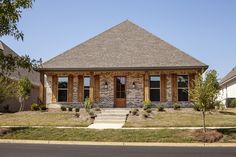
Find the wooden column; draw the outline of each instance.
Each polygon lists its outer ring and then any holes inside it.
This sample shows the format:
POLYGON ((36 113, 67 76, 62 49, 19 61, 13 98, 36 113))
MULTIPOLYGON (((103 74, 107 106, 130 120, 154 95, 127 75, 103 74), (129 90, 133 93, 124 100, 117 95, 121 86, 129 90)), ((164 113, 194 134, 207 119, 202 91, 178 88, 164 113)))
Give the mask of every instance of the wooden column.
POLYGON ((161 74, 160 79, 161 79, 160 83, 161 83, 160 89, 161 87, 161 94, 160 101, 162 102, 166 102, 166 95, 167 91, 166 93, 167 87, 166 89, 167 83, 167 81, 166 74, 161 74))
POLYGON ((73 75, 69 75, 68 78, 68 102, 72 102, 73 100, 73 75))
POLYGON ((52 78, 52 103, 53 103, 57 102, 57 98, 58 92, 57 94, 58 90, 58 79, 57 75, 53 75, 52 78))
POLYGON ((84 89, 83 80, 83 76, 81 75, 79 76, 78 77, 78 91, 77 89, 78 93, 78 100, 79 102, 83 102, 84 100, 84 95, 83 97, 84 89))
POLYGON ((150 100, 150 96, 149 81, 149 75, 147 71, 146 70, 144 77, 144 101, 146 101, 150 100))
POLYGON ((45 93, 43 92, 45 92, 44 83, 44 72, 40 72, 40 79, 39 94, 39 103, 41 104, 45 104, 46 103, 45 100, 45 96, 44 98, 45 93))
POLYGON ((189 73, 189 86, 188 84, 189 88, 189 92, 187 93, 189 93, 189 97, 188 100, 191 101, 190 91, 191 91, 194 85, 195 74, 191 73, 190 75, 189 73))
POLYGON ((177 102, 178 98, 177 97, 177 74, 173 74, 171 75, 172 77, 172 102, 177 102))
POLYGON ((93 103, 94 101, 94 74, 92 71, 90 74, 90 90, 89 97, 91 102, 93 103))

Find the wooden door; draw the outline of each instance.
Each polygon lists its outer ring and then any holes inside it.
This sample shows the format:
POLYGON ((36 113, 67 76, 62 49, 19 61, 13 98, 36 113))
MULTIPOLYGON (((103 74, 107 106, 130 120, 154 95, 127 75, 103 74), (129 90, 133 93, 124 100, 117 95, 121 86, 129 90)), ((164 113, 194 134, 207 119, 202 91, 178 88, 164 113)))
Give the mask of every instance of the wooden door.
POLYGON ((115 89, 114 87, 115 91, 115 107, 126 107, 126 78, 124 77, 115 77, 115 89))

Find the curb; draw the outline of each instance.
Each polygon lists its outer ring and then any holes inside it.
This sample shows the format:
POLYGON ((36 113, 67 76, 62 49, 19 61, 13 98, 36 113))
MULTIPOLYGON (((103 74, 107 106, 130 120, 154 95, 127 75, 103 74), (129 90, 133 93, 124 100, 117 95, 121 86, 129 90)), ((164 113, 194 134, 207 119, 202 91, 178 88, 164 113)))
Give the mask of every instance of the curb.
POLYGON ((4 139, 0 139, 0 143, 3 144, 44 144, 63 145, 79 145, 98 146, 133 146, 160 147, 236 147, 236 143, 151 143, 133 142, 99 142, 81 141, 56 141, 38 140, 20 140, 4 139))

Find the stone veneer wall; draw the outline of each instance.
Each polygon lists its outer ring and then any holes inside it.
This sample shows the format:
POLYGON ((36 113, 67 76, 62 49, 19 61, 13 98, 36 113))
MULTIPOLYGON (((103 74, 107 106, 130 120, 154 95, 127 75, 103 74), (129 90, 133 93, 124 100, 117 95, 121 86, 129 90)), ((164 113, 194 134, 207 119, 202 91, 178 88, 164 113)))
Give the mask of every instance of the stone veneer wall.
POLYGON ((46 104, 50 104, 52 99, 52 76, 50 76, 44 75, 44 84, 46 95, 46 104))

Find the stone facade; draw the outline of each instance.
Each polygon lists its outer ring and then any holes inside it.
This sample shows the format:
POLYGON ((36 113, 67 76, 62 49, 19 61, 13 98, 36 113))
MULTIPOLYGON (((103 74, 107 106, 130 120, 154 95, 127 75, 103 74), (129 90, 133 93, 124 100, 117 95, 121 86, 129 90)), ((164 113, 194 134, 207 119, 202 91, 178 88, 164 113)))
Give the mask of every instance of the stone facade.
POLYGON ((44 83, 45 93, 46 97, 45 95, 46 103, 46 104, 50 104, 52 99, 52 76, 44 75, 44 83))

